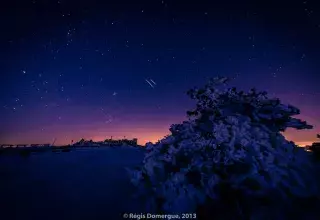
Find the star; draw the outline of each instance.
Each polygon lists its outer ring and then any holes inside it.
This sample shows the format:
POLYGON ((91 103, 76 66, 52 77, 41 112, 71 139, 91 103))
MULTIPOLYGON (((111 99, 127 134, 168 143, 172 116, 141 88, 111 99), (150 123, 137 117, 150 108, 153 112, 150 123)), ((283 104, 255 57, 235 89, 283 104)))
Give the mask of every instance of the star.
MULTIPOLYGON (((33 117, 30 123, 30 128, 50 126, 50 118, 56 120, 57 132, 53 134, 46 130, 41 136, 26 129, 25 134, 33 133, 31 138, 23 135, 26 140, 32 139, 39 141, 55 134, 61 141, 66 133, 73 132, 72 136, 77 136, 78 131, 84 129, 79 124, 95 127, 83 136, 100 136, 93 131, 105 129, 105 133, 121 131, 108 130, 112 112, 116 112, 118 118, 140 118, 122 124, 118 127, 123 127, 120 136, 127 135, 127 131, 134 133, 143 125, 151 126, 160 131, 153 131, 160 134, 165 117, 175 118, 169 110, 173 107, 184 116, 185 110, 189 110, 187 97, 183 98, 186 90, 202 85, 206 79, 219 75, 232 78, 230 85, 237 87, 257 87, 280 96, 289 93, 293 95, 281 101, 295 104, 301 108, 301 117, 311 118, 319 109, 316 103, 311 103, 320 95, 316 83, 319 77, 315 72, 319 67, 316 55, 320 42, 316 40, 320 30, 320 23, 316 19, 319 13, 311 1, 303 0, 299 4, 288 7, 279 3, 267 9, 252 5, 249 9, 238 3, 234 11, 224 7, 216 8, 206 1, 180 6, 172 1, 161 0, 126 8, 112 4, 104 4, 94 7, 82 4, 71 4, 63 0, 48 1, 45 5, 36 0, 29 0, 29 7, 8 9, 3 20, 16 30, 4 32, 4 49, 10 51, 8 58, 13 59, 0 69, 3 92, 1 99, 2 111, 1 115, 12 127, 8 133, 14 140, 19 129, 19 119, 28 117, 29 112, 42 112, 38 117, 33 117), (153 110, 161 114, 152 122, 141 116, 155 114, 153 110), (31 17, 24 20, 26 14, 38 14, 42 15, 41 20, 31 17), (249 26, 243 22, 237 22, 242 16, 246 16, 246 22, 257 24, 249 26), (14 21, 6 14, 21 14, 14 21), (72 118, 66 127, 61 118, 66 119, 72 118), (298 23, 286 24, 289 19, 298 23)), ((153 135, 145 128, 143 140, 153 135)), ((320 126, 316 120, 315 125, 320 126)))

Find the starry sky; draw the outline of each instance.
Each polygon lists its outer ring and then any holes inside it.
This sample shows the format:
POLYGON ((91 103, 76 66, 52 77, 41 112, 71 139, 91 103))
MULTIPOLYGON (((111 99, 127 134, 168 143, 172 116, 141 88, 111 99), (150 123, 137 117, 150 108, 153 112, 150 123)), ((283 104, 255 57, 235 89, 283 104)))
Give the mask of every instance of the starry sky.
POLYGON ((187 97, 186 92, 189 88, 202 85, 211 77, 220 75, 234 78, 231 84, 245 90, 254 87, 260 90, 266 90, 273 96, 279 97, 283 102, 293 104, 301 109, 301 118, 314 125, 314 129, 305 131, 287 131, 284 136, 300 145, 308 144, 316 140, 316 133, 320 133, 320 88, 319 84, 320 54, 320 8, 315 1, 241 1, 235 0, 211 1, 150 0, 146 1, 104 0, 11 0, 1 5, 0 64, 0 144, 31 144, 51 143, 56 139, 55 144, 68 144, 73 140, 84 139, 103 140, 107 138, 137 138, 140 144, 150 141, 156 141, 169 133, 168 129, 170 125, 186 119, 186 111, 194 107, 194 102, 187 97))

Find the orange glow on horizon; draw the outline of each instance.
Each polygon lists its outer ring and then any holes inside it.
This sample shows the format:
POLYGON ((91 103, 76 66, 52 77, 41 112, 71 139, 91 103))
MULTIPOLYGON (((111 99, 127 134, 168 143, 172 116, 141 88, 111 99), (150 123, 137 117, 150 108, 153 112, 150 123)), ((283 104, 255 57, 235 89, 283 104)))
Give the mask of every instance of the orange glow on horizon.
MULTIPOLYGON (((129 133, 127 132, 114 132, 107 136, 102 134, 103 132, 98 132, 94 135, 68 135, 65 137, 57 137, 56 142, 55 140, 55 145, 66 145, 71 144, 71 141, 76 142, 83 138, 87 140, 100 141, 111 138, 116 139, 122 139, 124 138, 129 139, 138 138, 138 145, 144 145, 148 142, 155 143, 163 138, 170 133, 168 129, 164 129, 161 131, 152 131, 149 133, 146 131, 129 133)), ((54 138, 50 138, 43 136, 39 137, 31 134, 26 137, 19 136, 12 139, 7 139, 3 144, 51 144, 54 142, 54 138)), ((296 137, 290 133, 285 133, 284 135, 286 139, 295 142, 296 145, 303 147, 311 144, 317 141, 316 138, 308 141, 305 139, 303 140, 301 135, 298 137, 296 137)))
MULTIPOLYGON (((145 122, 144 123, 140 122, 138 127, 136 123, 117 124, 117 126, 111 127, 106 127, 106 125, 97 124, 80 126, 78 125, 57 126, 47 127, 44 132, 41 130, 31 130, 22 133, 18 133, 13 136, 7 135, 0 139, 0 144, 43 144, 66 145, 76 142, 83 138, 87 140, 100 141, 111 138, 116 139, 121 139, 125 138, 129 139, 138 138, 138 145, 144 145, 148 142, 154 143, 161 139, 170 133, 169 128, 172 123, 180 123, 182 116, 179 121, 176 116, 176 120, 169 118, 160 122, 155 123, 145 122)), ((296 145, 301 146, 311 145, 312 143, 317 142, 316 134, 320 132, 318 128, 308 130, 299 130, 289 129, 283 134, 287 140, 293 141, 296 145)))

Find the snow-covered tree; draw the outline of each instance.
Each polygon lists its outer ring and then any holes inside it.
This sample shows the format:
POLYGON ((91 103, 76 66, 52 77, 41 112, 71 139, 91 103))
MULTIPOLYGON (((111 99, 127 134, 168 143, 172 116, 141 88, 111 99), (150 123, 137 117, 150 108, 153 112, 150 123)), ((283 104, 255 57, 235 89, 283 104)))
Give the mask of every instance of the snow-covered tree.
MULTIPOLYGON (((248 92, 239 91, 235 88, 226 87, 228 79, 223 77, 218 77, 210 80, 204 88, 191 89, 187 94, 196 101, 196 108, 187 112, 188 119, 180 124, 173 124, 170 128, 171 135, 167 136, 155 144, 147 143, 147 152, 143 162, 143 166, 131 171, 132 182, 139 190, 140 198, 144 198, 149 210, 160 212, 195 212, 199 215, 206 213, 213 219, 220 216, 224 219, 228 219, 228 214, 240 218, 256 217, 261 219, 262 207, 280 208, 279 204, 288 204, 288 207, 282 206, 282 208, 290 208, 289 199, 312 196, 318 193, 317 185, 310 174, 312 167, 308 153, 291 142, 286 140, 281 133, 289 127, 299 129, 313 128, 304 121, 291 117, 300 113, 296 107, 282 104, 279 99, 272 99, 268 97, 266 92, 259 92, 253 89, 248 92), (225 86, 223 90, 219 90, 219 86, 225 86)), ((275 218, 264 214, 265 219, 275 218)), ((268 214, 282 213, 273 211, 268 214)))

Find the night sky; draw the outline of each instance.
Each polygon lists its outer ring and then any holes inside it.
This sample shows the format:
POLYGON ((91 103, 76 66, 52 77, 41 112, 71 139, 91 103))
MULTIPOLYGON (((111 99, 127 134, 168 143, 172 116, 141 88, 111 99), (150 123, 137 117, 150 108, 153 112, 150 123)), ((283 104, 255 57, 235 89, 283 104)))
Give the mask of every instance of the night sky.
POLYGON ((267 90, 271 96, 279 97, 283 102, 293 104, 301 109, 300 117, 315 126, 313 130, 303 131, 289 131, 284 135, 298 144, 307 144, 316 140, 316 133, 320 133, 320 73, 320 7, 311 1, 242 1, 236 0, 212 1, 164 0, 132 1, 116 0, 112 1, 56 0, 11 0, 1 4, 0 65, 0 144, 31 144, 52 143, 56 137, 56 144, 68 144, 73 140, 85 139, 102 140, 106 138, 137 138, 142 145, 148 141, 156 141, 169 133, 168 126, 186 119, 186 111, 194 107, 194 102, 187 97, 186 92, 189 88, 202 85, 211 77, 220 75, 234 78, 231 84, 245 90, 254 87, 260 90, 267 90))

